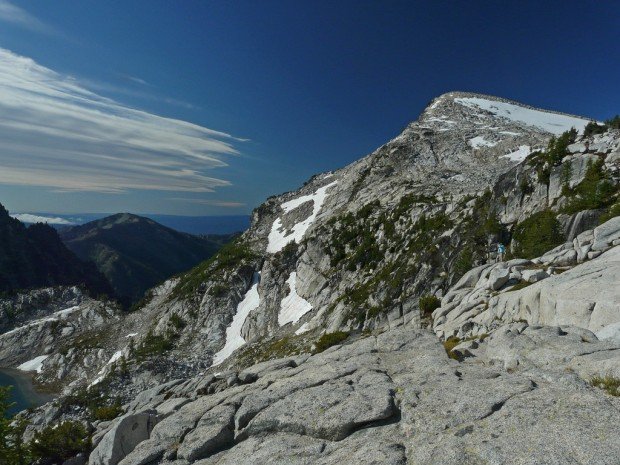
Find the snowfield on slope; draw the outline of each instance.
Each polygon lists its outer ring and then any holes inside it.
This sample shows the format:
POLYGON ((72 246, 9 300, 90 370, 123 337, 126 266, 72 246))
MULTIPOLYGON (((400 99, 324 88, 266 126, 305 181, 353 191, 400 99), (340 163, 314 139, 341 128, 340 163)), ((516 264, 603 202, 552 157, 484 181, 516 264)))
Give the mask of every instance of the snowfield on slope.
POLYGON ((573 127, 580 132, 583 132, 584 127, 588 124, 589 120, 566 115, 527 108, 515 104, 476 97, 461 97, 453 99, 455 102, 472 109, 477 108, 488 111, 498 116, 514 121, 537 127, 556 135, 559 135, 573 127))
POLYGON ((282 204, 281 207, 286 214, 303 204, 309 201, 313 201, 313 210, 311 215, 304 220, 294 225, 289 233, 283 229, 281 218, 279 217, 274 221, 268 240, 267 253, 275 253, 281 251, 289 242, 293 241, 299 243, 308 229, 313 223, 317 216, 327 196, 327 190, 331 187, 338 183, 335 181, 318 189, 314 194, 306 195, 293 199, 282 204))
POLYGON ((212 366, 217 366, 227 359, 234 351, 243 346, 246 342, 241 333, 244 324, 250 312, 258 307, 260 303, 260 299, 258 291, 258 287, 260 280, 260 273, 255 273, 253 277, 252 285, 245 295, 242 301, 238 304, 236 312, 231 323, 226 330, 226 337, 224 347, 214 355, 212 366))
POLYGON ((283 326, 289 323, 295 323, 300 320, 303 316, 312 309, 312 305, 307 301, 297 294, 296 287, 296 282, 297 276, 296 272, 292 272, 287 281, 286 281, 289 286, 290 290, 289 294, 281 301, 281 306, 278 318, 279 326, 283 326))
POLYGON ((521 162, 526 159, 528 155, 532 154, 532 149, 527 145, 521 145, 518 150, 505 155, 500 156, 499 158, 507 158, 511 161, 516 162, 521 162))
POLYGON ((106 372, 106 368, 113 363, 114 363, 119 360, 122 356, 122 350, 118 350, 120 351, 115 352, 111 357, 104 367, 98 372, 98 376, 94 381, 89 384, 89 387, 93 386, 101 382, 105 377, 106 372))
POLYGON ((79 305, 62 310, 58 311, 52 314, 47 317, 31 321, 23 325, 13 329, 7 332, 0 334, 0 337, 14 334, 25 329, 30 328, 47 323, 51 323, 59 321, 66 318, 70 315, 81 308, 79 305))
POLYGON ((493 147, 498 144, 495 142, 488 141, 481 136, 477 136, 469 140, 468 143, 472 148, 477 149, 483 147, 493 147))
POLYGON ((42 355, 23 363, 17 367, 18 370, 30 372, 35 370, 37 373, 41 373, 44 361, 48 358, 48 355, 42 355))

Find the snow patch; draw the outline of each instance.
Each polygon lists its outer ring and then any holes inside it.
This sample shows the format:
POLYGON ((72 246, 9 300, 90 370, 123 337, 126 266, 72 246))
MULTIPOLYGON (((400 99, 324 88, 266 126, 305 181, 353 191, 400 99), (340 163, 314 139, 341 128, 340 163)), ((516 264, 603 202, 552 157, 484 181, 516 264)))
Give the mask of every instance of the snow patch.
POLYGON ((566 115, 548 112, 524 107, 506 102, 496 101, 475 97, 454 98, 455 102, 472 109, 482 109, 504 118, 540 128, 555 135, 559 135, 573 127, 581 133, 590 120, 588 120, 566 115))
POLYGON ((125 336, 127 338, 132 338, 138 335, 138 333, 131 333, 125 336))
POLYGON ((305 322, 307 323, 302 324, 295 332, 296 335, 299 335, 309 331, 310 327, 309 328, 309 323, 305 322))
POLYGON ((281 251, 289 242, 294 241, 299 243, 307 230, 312 224, 316 218, 326 198, 328 189, 336 184, 337 180, 320 188, 313 194, 307 195, 285 202, 281 206, 285 213, 289 212, 309 201, 313 201, 313 209, 312 213, 309 217, 293 226, 290 232, 284 231, 281 219, 278 217, 274 222, 268 237, 267 253, 275 253, 281 251))
POLYGON ((475 149, 477 149, 483 147, 493 147, 498 144, 495 142, 488 141, 481 136, 476 136, 475 138, 469 139, 468 144, 475 149))
POLYGON ((111 357, 104 367, 99 371, 98 376, 94 381, 89 384, 89 387, 93 386, 101 382, 105 377, 106 368, 113 363, 119 360, 122 356, 122 350, 118 350, 120 351, 115 352, 111 357))
POLYGON ((500 156, 499 158, 507 158, 511 161, 516 162, 521 162, 526 159, 526 157, 532 153, 530 146, 526 145, 521 145, 518 150, 505 155, 500 156))
POLYGON ((297 276, 296 272, 292 272, 287 281, 286 281, 289 286, 290 290, 289 294, 281 301, 281 306, 278 318, 279 327, 289 323, 296 323, 300 319, 308 312, 312 309, 312 305, 307 301, 297 294, 296 287, 296 282, 297 276))
POLYGON ((115 352, 107 363, 106 365, 109 365, 115 362, 120 359, 122 355, 122 351, 118 350, 120 351, 115 352))
POLYGON ((255 273, 253 277, 252 285, 245 295, 242 301, 238 304, 236 312, 231 323, 226 330, 226 338, 224 347, 214 355, 212 366, 219 365, 224 361, 236 350, 245 344, 246 342, 241 333, 242 328, 250 312, 258 307, 260 303, 260 299, 258 291, 258 285, 260 281, 260 273, 255 273))
POLYGON ((36 371, 37 373, 41 373, 44 361, 48 358, 48 355, 42 355, 23 363, 18 366, 17 369, 23 371, 36 371))
POLYGON ((0 336, 6 336, 20 332, 25 329, 26 329, 41 325, 45 323, 50 323, 59 321, 66 318, 80 308, 78 304, 78 306, 71 307, 54 313, 47 317, 31 321, 26 324, 13 329, 7 332, 0 334, 0 336))

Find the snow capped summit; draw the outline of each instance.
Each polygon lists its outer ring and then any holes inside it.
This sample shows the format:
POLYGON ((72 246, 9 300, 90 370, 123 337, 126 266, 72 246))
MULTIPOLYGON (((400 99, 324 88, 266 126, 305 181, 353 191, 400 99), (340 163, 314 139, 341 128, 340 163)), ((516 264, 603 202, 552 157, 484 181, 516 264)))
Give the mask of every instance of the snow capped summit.
POLYGON ((585 119, 554 112, 539 110, 508 102, 477 97, 454 98, 455 102, 464 106, 474 109, 482 110, 491 113, 496 116, 527 125, 534 126, 556 135, 559 135, 575 127, 581 133, 589 121, 585 119))
POLYGON ((450 92, 437 97, 424 111, 420 119, 426 122, 434 122, 452 120, 460 121, 465 120, 481 125, 481 129, 493 129, 505 135, 517 134, 510 131, 501 131, 505 125, 513 125, 534 128, 557 136, 573 127, 582 132, 589 119, 557 112, 535 108, 525 104, 502 98, 479 94, 460 92, 450 92), (486 123, 487 127, 483 127, 486 123))

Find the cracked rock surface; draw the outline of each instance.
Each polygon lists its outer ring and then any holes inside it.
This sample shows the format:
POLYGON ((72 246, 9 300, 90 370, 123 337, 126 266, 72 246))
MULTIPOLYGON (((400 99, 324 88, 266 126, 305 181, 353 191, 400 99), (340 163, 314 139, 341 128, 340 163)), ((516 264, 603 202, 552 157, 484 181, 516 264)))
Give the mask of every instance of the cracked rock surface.
MULTIPOLYGON (((589 377, 608 366, 602 363, 620 355, 620 344, 598 340, 592 332, 574 327, 529 326, 523 322, 502 327, 470 348, 470 356, 460 362, 448 357, 440 340, 430 331, 402 327, 331 348, 321 354, 272 361, 254 369, 252 377, 235 377, 248 380, 209 394, 202 394, 206 377, 213 384, 215 377, 208 375, 154 389, 152 398, 133 403, 125 417, 147 414, 158 416, 150 435, 119 461, 122 465, 173 464, 342 464, 423 464, 586 463, 615 464, 620 456, 620 400, 588 384, 589 377)), ((90 464, 111 463, 96 460, 116 437, 125 433, 121 424, 132 424, 122 418, 112 423, 90 459, 90 464)))

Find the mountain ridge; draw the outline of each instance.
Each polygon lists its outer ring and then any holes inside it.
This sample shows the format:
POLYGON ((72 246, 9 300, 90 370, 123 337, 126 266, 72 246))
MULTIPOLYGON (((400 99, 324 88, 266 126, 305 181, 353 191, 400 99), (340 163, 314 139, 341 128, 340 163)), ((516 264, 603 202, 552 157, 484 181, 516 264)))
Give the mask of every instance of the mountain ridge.
POLYGON ((93 264, 81 260, 64 246, 57 233, 53 228, 45 224, 39 223, 27 227, 19 221, 10 217, 8 211, 0 204, 0 291, 11 292, 24 289, 60 285, 85 285, 93 295, 104 294, 113 295, 112 289, 107 281, 96 269, 93 264))
POLYGON ((160 224, 149 218, 127 213, 119 213, 81 225, 63 229, 60 233, 63 242, 79 257, 93 261, 112 284, 118 296, 126 303, 138 301, 145 291, 175 274, 186 270, 211 256, 231 236, 220 236, 200 237, 176 231, 160 224))

